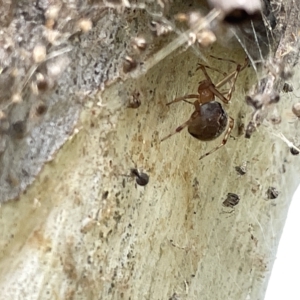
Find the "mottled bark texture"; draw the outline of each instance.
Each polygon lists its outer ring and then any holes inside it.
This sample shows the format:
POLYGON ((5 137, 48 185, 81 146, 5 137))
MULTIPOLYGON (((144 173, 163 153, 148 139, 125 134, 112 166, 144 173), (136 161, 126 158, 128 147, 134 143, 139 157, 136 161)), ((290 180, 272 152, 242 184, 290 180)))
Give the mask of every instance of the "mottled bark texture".
POLYGON ((263 299, 292 194, 299 183, 299 157, 294 155, 300 140, 297 117, 293 117, 292 106, 297 100, 300 73, 297 68, 299 49, 299 10, 296 1, 263 1, 263 15, 233 24, 224 23, 222 8, 210 10, 206 3, 195 1, 63 1, 59 0, 19 1, 1 0, 0 5, 0 200, 1 237, 0 242, 0 299, 263 299), (206 143, 193 138, 185 129, 161 143, 161 139, 189 119, 195 108, 183 101, 166 106, 174 98, 189 94, 197 94, 198 82, 204 79, 200 70, 196 71, 198 62, 220 69, 221 73, 207 69, 213 83, 221 85, 220 90, 228 90, 231 79, 223 86, 222 79, 238 68, 234 63, 212 58, 210 54, 244 64, 246 53, 252 65, 238 75, 230 105, 221 104, 236 123, 225 147, 199 161, 201 155, 220 144, 222 138, 206 143), (283 85, 293 87, 294 92, 286 93, 282 92, 283 85))

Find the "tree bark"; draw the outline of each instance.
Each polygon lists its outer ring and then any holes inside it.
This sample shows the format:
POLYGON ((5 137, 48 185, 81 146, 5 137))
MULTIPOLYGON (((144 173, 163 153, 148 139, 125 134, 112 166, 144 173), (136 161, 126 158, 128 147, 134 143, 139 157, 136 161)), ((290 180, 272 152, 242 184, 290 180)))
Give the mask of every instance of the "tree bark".
MULTIPOLYGON (((188 94, 197 94, 198 83, 204 78, 200 70, 196 71, 199 61, 229 74, 237 67, 229 62, 209 58, 210 54, 243 63, 246 55, 241 47, 232 39, 226 44, 217 42, 205 51, 195 46, 184 49, 187 38, 178 31, 164 36, 153 36, 149 28, 150 21, 168 20, 154 14, 168 9, 166 2, 147 3, 147 9, 128 7, 125 0, 116 8, 110 0, 104 3, 54 3, 61 11, 56 18, 47 1, 12 3, 4 0, 7 13, 0 19, 3 30, 2 37, 1 110, 4 114, 1 120, 1 205, 0 299, 263 299, 291 199, 299 181, 299 157, 291 154, 289 145, 280 138, 281 134, 296 145, 299 140, 298 120, 288 119, 297 91, 285 94, 280 91, 286 81, 296 89, 299 81, 299 71, 294 67, 298 60, 298 7, 293 3, 281 2, 281 10, 274 11, 279 29, 271 42, 272 50, 263 58, 277 66, 273 59, 279 59, 295 73, 291 77, 274 74, 270 67, 254 70, 250 66, 238 75, 230 105, 221 104, 235 121, 235 126, 225 146, 199 161, 200 156, 219 144, 223 137, 206 143, 193 138, 186 129, 165 141, 160 140, 190 118, 194 107, 184 102, 166 106, 172 99, 188 94), (268 88, 280 93, 280 101, 274 105, 266 105, 254 111, 244 101, 246 94, 257 95, 260 78, 267 78, 268 88), (256 112, 262 116, 261 124, 248 140, 241 133, 256 112), (140 168, 151 177, 146 187, 137 185, 135 179, 129 176, 131 168, 140 168), (147 41, 147 51, 135 50, 131 37, 142 37, 147 41), (232 207, 222 206, 228 193, 238 194, 240 202, 232 207), (41 43, 46 49, 46 57, 40 62, 32 54, 41 43), (93 28, 85 33, 82 21, 92 20, 93 28), (133 100, 142 102, 136 110, 127 106, 133 100), (45 77, 45 90, 41 90, 38 73, 45 77), (47 111, 39 116, 39 105, 44 105, 47 111), (274 126, 274 120, 279 114, 283 120, 274 126), (136 63, 137 69, 127 72, 136 63), (270 188, 279 192, 278 197, 270 188)), ((171 15, 201 9, 204 15, 208 7, 192 2, 174 1, 167 14, 171 15)), ((218 83, 224 75, 208 70, 214 83, 218 83)), ((265 95, 270 90, 263 90, 259 93, 265 95)))

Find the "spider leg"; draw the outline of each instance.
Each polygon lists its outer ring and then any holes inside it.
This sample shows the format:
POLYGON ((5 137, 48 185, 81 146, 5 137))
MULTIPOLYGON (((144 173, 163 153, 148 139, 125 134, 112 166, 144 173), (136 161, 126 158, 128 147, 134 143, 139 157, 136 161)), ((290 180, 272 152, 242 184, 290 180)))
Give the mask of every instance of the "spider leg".
POLYGON ((237 68, 234 76, 232 80, 231 86, 226 98, 229 103, 230 100, 235 87, 235 82, 236 84, 237 77, 241 70, 242 65, 241 67, 241 65, 237 65, 237 68))
POLYGON ((167 105, 171 105, 169 104, 175 103, 180 101, 184 101, 190 104, 195 104, 184 100, 187 99, 198 99, 199 97, 199 95, 195 94, 189 94, 191 95, 187 95, 180 97, 176 98, 172 101, 166 104, 167 105))
POLYGON ((199 160, 200 160, 216 151, 226 144, 226 143, 231 132, 234 126, 234 119, 231 117, 229 117, 229 124, 228 128, 225 133, 224 136, 223 140, 222 140, 221 144, 211 150, 200 157, 199 160))
MULTIPOLYGON (((226 98, 223 94, 216 89, 215 86, 211 85, 210 87, 209 85, 209 89, 213 92, 213 94, 226 104, 228 104, 230 99, 226 98)), ((231 98, 231 95, 230 96, 231 98)))
POLYGON ((174 132, 173 132, 161 139, 161 142, 167 139, 173 135, 180 132, 183 129, 189 125, 193 120, 191 117, 190 119, 183 123, 183 124, 176 128, 174 132))
MULTIPOLYGON (((181 100, 189 104, 194 105, 195 105, 195 102, 191 102, 186 100, 181 100)), ((197 102, 197 101, 196 100, 196 102, 197 102)))
MULTIPOLYGON (((218 83, 215 86, 217 89, 221 87, 225 84, 231 80, 236 76, 237 69, 236 70, 232 72, 225 77, 218 83)), ((240 65, 239 73, 240 72, 246 68, 249 64, 249 60, 246 56, 245 61, 246 62, 242 65, 240 65)), ((238 68, 239 65, 237 65, 237 68, 238 68)))
POLYGON ((212 83, 212 81, 206 70, 206 66, 207 68, 209 67, 201 64, 198 64, 198 68, 195 70, 197 70, 201 69, 206 78, 206 80, 207 80, 212 83))
MULTIPOLYGON (((220 82, 215 85, 217 89, 218 88, 219 88, 237 76, 239 74, 235 74, 238 72, 238 73, 245 69, 248 65, 249 67, 249 60, 247 56, 245 59, 245 61, 243 65, 241 65, 234 61, 233 60, 220 58, 210 55, 214 59, 227 61, 233 63, 235 63, 237 66, 236 70, 228 74, 225 72, 223 72, 218 69, 205 65, 198 63, 198 68, 195 70, 197 70, 201 69, 203 72, 207 80, 211 81, 212 82, 209 76, 206 71, 206 68, 210 69, 219 73, 223 75, 224 77, 220 82)), ((235 78, 234 82, 236 80, 235 78)))
MULTIPOLYGON (((203 71, 203 67, 205 69, 207 68, 217 72, 221 74, 225 77, 228 75, 226 72, 223 72, 216 68, 214 68, 210 66, 198 63, 198 69, 197 67, 196 71, 200 69, 203 71)), ((206 73, 205 71, 204 75, 206 73)), ((206 74, 205 76, 207 77, 206 74)))
MULTIPOLYGON (((217 90, 216 86, 211 85, 209 88, 215 95, 217 97, 225 103, 229 103, 230 100, 232 96, 233 90, 234 92, 235 85, 238 75, 240 72, 243 66, 242 66, 238 64, 236 69, 233 74, 233 78, 226 77, 228 78, 228 81, 231 80, 231 85, 226 97, 220 92, 217 90)), ((223 79, 223 84, 227 83, 224 80, 223 79)), ((221 87, 220 82, 217 86, 220 87, 220 85, 221 87)))
POLYGON ((208 55, 211 57, 217 60, 230 62, 235 64, 237 65, 239 64, 235 61, 230 59, 222 58, 211 55, 208 55))

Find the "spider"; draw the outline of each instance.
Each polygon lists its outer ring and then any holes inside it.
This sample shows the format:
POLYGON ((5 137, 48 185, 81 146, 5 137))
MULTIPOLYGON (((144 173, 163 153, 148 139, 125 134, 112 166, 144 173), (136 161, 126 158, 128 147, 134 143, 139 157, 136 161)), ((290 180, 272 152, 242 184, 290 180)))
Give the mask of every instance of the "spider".
POLYGON ((224 137, 221 144, 211 150, 200 157, 200 160, 216 151, 226 144, 228 138, 234 126, 234 119, 227 114, 219 102, 215 101, 215 96, 226 104, 228 104, 231 98, 236 80, 239 73, 248 66, 248 60, 246 57, 244 65, 237 64, 236 61, 211 56, 212 58, 227 61, 236 64, 237 66, 235 71, 229 74, 223 73, 216 69, 202 64, 198 64, 197 70, 201 69, 206 79, 199 82, 198 90, 198 94, 191 94, 179 97, 166 104, 168 105, 182 101, 194 105, 195 109, 190 118, 171 133, 162 139, 161 141, 163 141, 175 134, 179 132, 186 127, 188 127, 188 132, 195 138, 202 141, 210 141, 215 139, 221 135, 225 131, 224 137), (222 73, 224 77, 217 85, 214 85, 206 70, 209 69, 222 73), (217 89, 231 80, 231 86, 228 93, 222 93, 217 89), (198 99, 192 103, 186 100, 187 99, 198 99), (228 125, 227 131, 225 130, 228 125))

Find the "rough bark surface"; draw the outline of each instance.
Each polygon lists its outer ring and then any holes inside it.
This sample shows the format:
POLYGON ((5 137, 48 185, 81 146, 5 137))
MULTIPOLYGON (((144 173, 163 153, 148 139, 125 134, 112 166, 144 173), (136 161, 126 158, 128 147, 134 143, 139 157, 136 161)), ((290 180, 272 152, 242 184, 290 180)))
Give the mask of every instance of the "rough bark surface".
MULTIPOLYGON (((166 103, 179 96, 197 93, 198 82, 204 77, 196 68, 201 59, 198 48, 178 49, 162 60, 159 52, 178 38, 174 32, 166 37, 154 37, 150 34, 149 23, 165 2, 149 2, 150 11, 123 7, 111 8, 113 0, 104 3, 82 2, 53 3, 61 9, 52 29, 48 13, 49 2, 3 1, 1 8, 1 43, 0 106, 5 116, 0 119, 0 167, 1 224, 0 255, 0 299, 252 299, 263 299, 292 194, 299 183, 299 157, 291 155, 289 147, 279 137, 280 132, 296 144, 299 140, 298 120, 291 121, 285 117, 296 101, 293 93, 281 94, 281 100, 276 106, 267 107, 268 115, 250 139, 245 139, 239 130, 252 119, 251 109, 244 101, 246 92, 261 78, 267 77, 278 91, 283 83, 282 76, 271 76, 269 71, 262 70, 257 73, 249 67, 239 75, 231 103, 225 110, 236 120, 236 125, 225 147, 200 161, 199 157, 219 143, 222 138, 206 144, 191 137, 186 129, 161 143, 160 139, 190 118, 194 107, 184 102, 166 107, 166 103), (131 38, 142 34, 150 42, 146 55, 136 57, 138 68, 132 79, 122 71, 124 57, 133 53, 131 38), (135 167, 142 168, 151 178, 146 188, 136 185, 134 178, 122 176, 135 167), (32 54, 37 44, 44 44, 47 50, 45 59, 37 64, 32 54), (240 200, 234 208, 221 206, 228 193, 239 194, 240 200), (80 21, 85 18, 92 20, 94 26, 87 34, 80 31, 80 21), (42 74, 47 80, 47 89, 36 92, 40 77, 36 74, 42 74), (142 105, 136 109, 127 108, 128 102, 138 95, 142 105), (280 193, 276 199, 269 199, 266 191, 273 186, 280 193), (36 113, 40 102, 48 108, 42 116, 36 113), (281 123, 275 125, 270 121, 279 114, 283 117, 281 123), (60 28, 54 43, 49 40, 55 28, 60 28), (246 173, 242 175, 235 170, 246 165, 246 173), (18 201, 7 201, 17 197, 18 201)), ((273 46, 273 57, 280 58, 292 69, 297 62, 299 20, 297 5, 292 1, 273 10, 277 20, 273 46), (293 14, 296 21, 292 25, 284 20, 293 14)), ((229 74, 236 65, 208 58, 209 54, 243 63, 246 56, 235 41, 229 46, 214 44, 201 54, 208 59, 205 63, 229 74)), ((172 3, 171 14, 200 8, 192 1, 172 3)), ((297 89, 300 73, 293 69, 295 75, 288 81, 297 89)), ((216 84, 223 76, 209 72, 216 84)), ((208 9, 199 4, 203 12, 208 9)))

